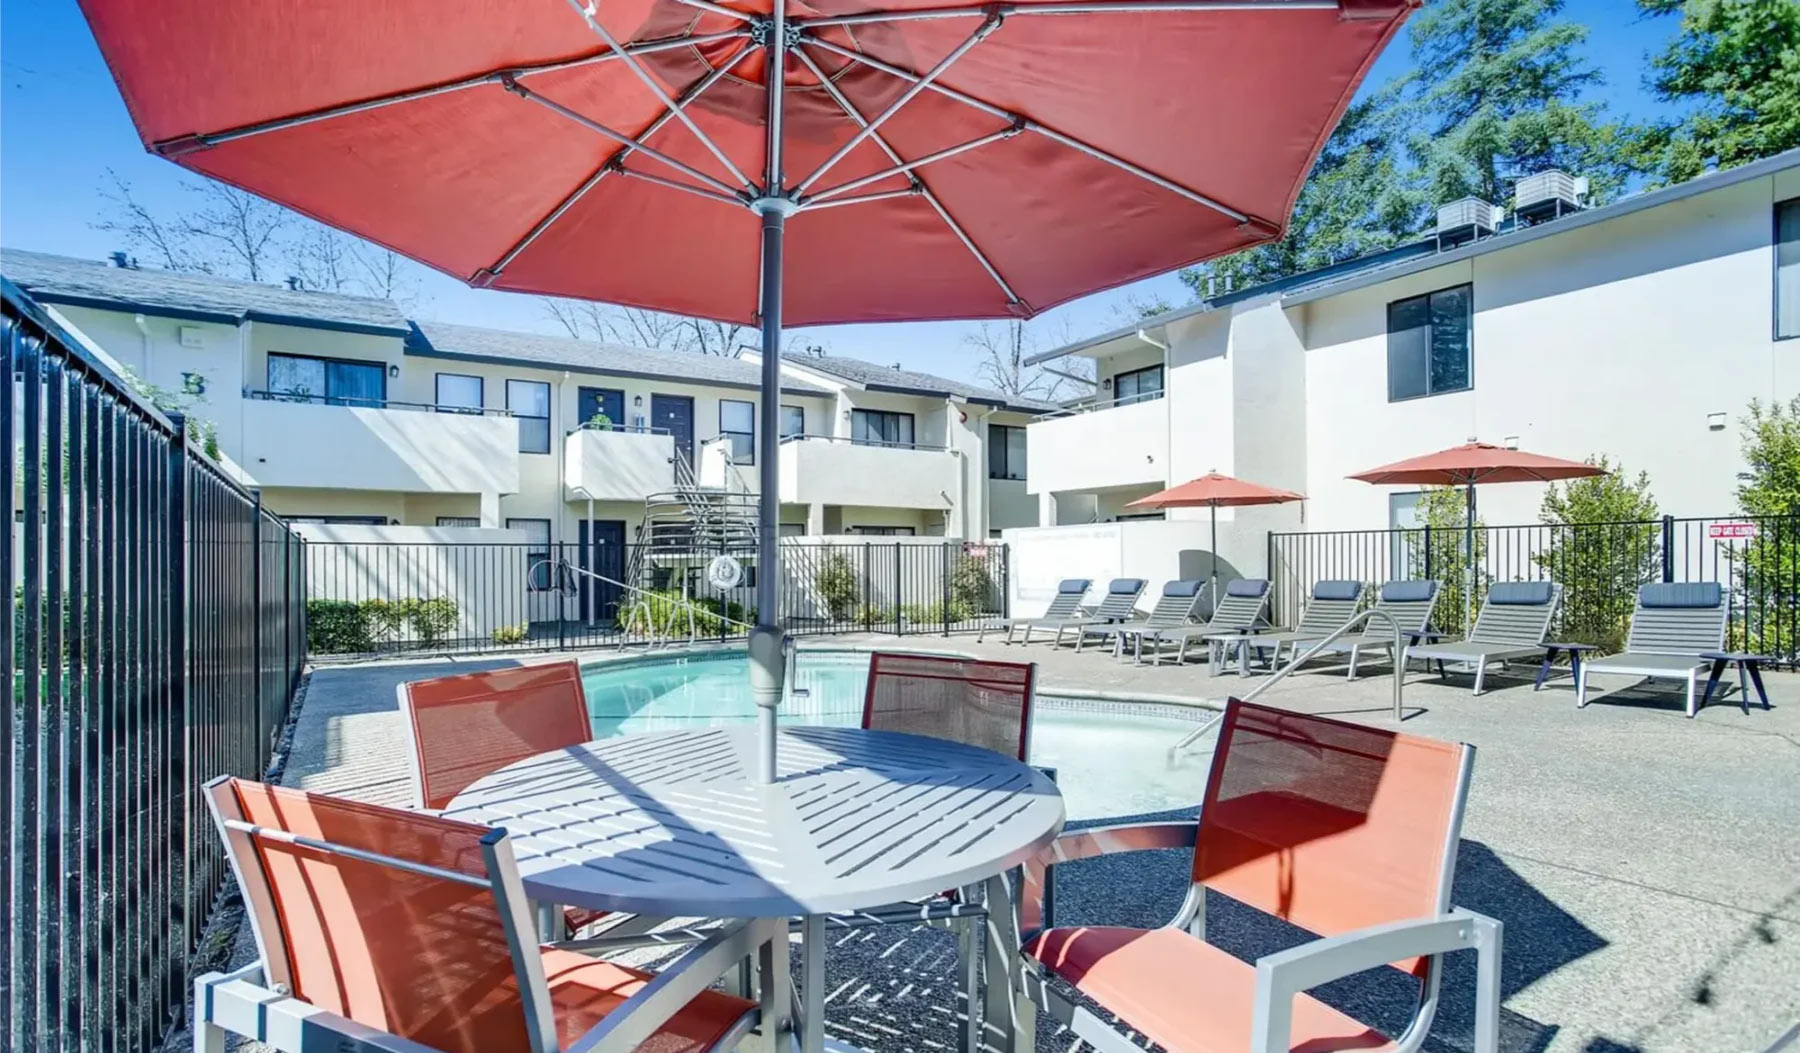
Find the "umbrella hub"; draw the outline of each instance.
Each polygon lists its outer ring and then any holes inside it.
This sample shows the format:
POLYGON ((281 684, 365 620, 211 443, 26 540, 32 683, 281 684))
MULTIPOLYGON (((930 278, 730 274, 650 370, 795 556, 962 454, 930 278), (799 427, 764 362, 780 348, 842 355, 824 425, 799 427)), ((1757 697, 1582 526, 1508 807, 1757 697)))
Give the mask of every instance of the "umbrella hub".
MULTIPOLYGON (((759 47, 768 47, 772 42, 774 19, 763 16, 750 19, 748 23, 749 36, 752 43, 759 47)), ((783 47, 789 49, 797 47, 803 35, 803 26, 796 22, 788 21, 783 23, 783 47)))

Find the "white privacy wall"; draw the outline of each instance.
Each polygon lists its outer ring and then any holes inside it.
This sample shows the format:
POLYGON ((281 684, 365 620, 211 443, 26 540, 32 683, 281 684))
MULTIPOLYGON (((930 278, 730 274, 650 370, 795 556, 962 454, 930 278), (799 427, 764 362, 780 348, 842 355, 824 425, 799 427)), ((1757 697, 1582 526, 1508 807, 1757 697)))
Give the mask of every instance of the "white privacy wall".
POLYGON ((487 638, 498 628, 518 626, 528 621, 526 535, 518 530, 438 527, 294 524, 293 529, 307 541, 308 597, 356 601, 448 598, 458 605, 459 621, 455 636, 487 638))

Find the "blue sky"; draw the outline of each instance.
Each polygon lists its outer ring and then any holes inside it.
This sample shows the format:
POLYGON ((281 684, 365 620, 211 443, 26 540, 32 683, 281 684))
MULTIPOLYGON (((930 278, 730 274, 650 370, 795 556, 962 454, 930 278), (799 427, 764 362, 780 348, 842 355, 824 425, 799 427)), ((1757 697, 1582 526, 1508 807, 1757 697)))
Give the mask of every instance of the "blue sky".
MULTIPOLYGON (((0 22, 0 244, 99 259, 120 246, 116 237, 92 226, 104 209, 99 193, 109 167, 131 184, 141 200, 154 206, 178 207, 185 172, 143 150, 74 0, 6 0, 0 22)), ((1607 78, 1597 97, 1625 116, 1650 117, 1657 107, 1641 86, 1643 55, 1658 49, 1677 27, 1674 18, 1645 20, 1630 0, 1568 0, 1566 15, 1590 26, 1589 53, 1607 78)), ((972 377, 979 357, 963 340, 973 326, 962 322, 826 327, 804 335, 836 352, 957 377, 972 377)), ((418 316, 470 324, 560 333, 534 297, 470 290, 434 272, 424 271, 418 316)), ((1068 304, 1031 322, 1035 337, 1046 347, 1124 323, 1131 297, 1186 302, 1187 292, 1171 274, 1068 304)), ((1379 60, 1367 84, 1376 85, 1409 68, 1405 35, 1379 60)))

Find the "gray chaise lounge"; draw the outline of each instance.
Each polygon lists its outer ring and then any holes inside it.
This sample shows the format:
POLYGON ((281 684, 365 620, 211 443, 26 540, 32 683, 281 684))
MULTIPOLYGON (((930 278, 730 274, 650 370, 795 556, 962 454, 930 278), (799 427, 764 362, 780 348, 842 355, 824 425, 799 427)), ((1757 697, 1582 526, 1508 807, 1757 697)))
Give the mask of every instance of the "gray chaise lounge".
POLYGON ((1040 619, 1038 627, 1057 630, 1052 646, 1060 646, 1065 631, 1074 630, 1077 634, 1077 650, 1084 633, 1096 627, 1118 623, 1129 619, 1135 615, 1137 601, 1141 596, 1147 583, 1144 579, 1120 578, 1109 582, 1105 596, 1093 610, 1056 621, 1040 619))
POLYGON ((1588 705, 1587 680, 1591 673, 1686 680, 1686 715, 1691 718, 1697 714, 1697 684, 1700 673, 1712 664, 1700 654, 1723 648, 1728 624, 1728 608, 1722 586, 1717 582, 1696 583, 1660 583, 1641 585, 1623 653, 1583 662, 1577 680, 1577 706, 1588 705))
MULTIPOLYGON (((1166 583, 1156 604, 1145 618, 1086 630, 1083 634, 1111 635, 1114 639, 1115 658, 1122 657, 1125 642, 1128 638, 1134 641, 1136 659, 1141 662, 1143 641, 1146 634, 1153 635, 1160 630, 1180 628, 1189 625, 1196 615, 1205 584, 1202 579, 1170 581, 1166 583)), ((1082 646, 1078 640, 1077 651, 1082 646)))
POLYGON ((1236 579, 1226 585, 1210 620, 1202 625, 1182 626, 1157 630, 1146 635, 1154 643, 1153 658, 1156 664, 1161 664, 1163 641, 1178 642, 1177 664, 1183 663, 1189 643, 1196 640, 1210 643, 1225 637, 1235 637, 1243 631, 1252 629, 1262 618, 1268 602, 1270 582, 1266 579, 1236 579))
POLYGON ((1555 582, 1501 582, 1491 586, 1472 630, 1464 640, 1430 643, 1410 648, 1402 660, 1413 658, 1474 664, 1473 693, 1480 695, 1488 665, 1526 658, 1542 659, 1551 621, 1560 602, 1563 587, 1555 582))
POLYGON ((1255 655, 1272 650, 1269 660, 1271 670, 1279 665, 1283 649, 1291 645, 1296 655, 1306 645, 1325 638, 1342 628, 1358 613, 1366 586, 1364 582, 1351 580, 1323 580, 1315 583, 1299 620, 1293 629, 1260 634, 1245 644, 1255 655))
MULTIPOLYGON (((1406 649, 1419 637, 1429 632, 1431 620, 1441 589, 1438 580, 1390 580, 1379 587, 1374 608, 1391 616, 1400 629, 1402 649, 1406 649)), ((1344 637, 1321 649, 1324 653, 1349 655, 1347 679, 1355 680, 1360 658, 1371 651, 1385 654, 1398 670, 1400 664, 1393 655, 1394 629, 1385 618, 1369 618, 1360 632, 1344 637)))
POLYGON ((984 624, 978 628, 978 642, 984 639, 986 630, 1004 628, 1006 632, 1006 642, 1011 644, 1014 630, 1023 627, 1026 633, 1025 642, 1029 642, 1031 629, 1035 626, 1062 621, 1080 614, 1082 603, 1091 585, 1091 579, 1064 579, 1058 584, 1056 593, 1042 615, 1036 617, 1008 619, 995 624, 984 624))

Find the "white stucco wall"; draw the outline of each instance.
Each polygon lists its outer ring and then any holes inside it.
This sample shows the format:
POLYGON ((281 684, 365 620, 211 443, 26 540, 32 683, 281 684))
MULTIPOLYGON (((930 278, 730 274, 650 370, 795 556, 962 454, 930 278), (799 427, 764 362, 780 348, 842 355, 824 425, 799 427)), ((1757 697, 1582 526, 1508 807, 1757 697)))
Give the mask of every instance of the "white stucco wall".
POLYGON ((1168 477, 1167 453, 1169 444, 1168 415, 1162 399, 1044 420, 1028 427, 1028 491, 1035 494, 1145 483, 1163 483, 1168 477))
MULTIPOLYGON (((1208 524, 1184 520, 1089 524, 1005 531, 1001 538, 1010 548, 1009 584, 1013 617, 1041 615, 1054 595, 1057 583, 1066 578, 1091 578, 1090 602, 1098 602, 1109 580, 1121 577, 1143 578, 1148 583, 1138 607, 1146 610, 1153 606, 1165 582, 1182 578, 1207 579, 1212 569, 1208 524)), ((1263 535, 1220 523, 1220 580, 1264 576, 1263 535)))
POLYGON ((497 529, 297 524, 294 529, 307 540, 307 571, 309 596, 349 601, 449 598, 458 605, 457 636, 487 638, 498 628, 518 626, 527 620, 526 560, 521 547, 527 539, 521 531, 497 529))
POLYGON ((247 418, 242 465, 254 486, 461 493, 512 493, 521 490, 516 422, 512 418, 281 402, 261 402, 247 418))
POLYGON ((784 503, 845 505, 944 510, 953 508, 962 487, 960 456, 954 452, 857 445, 845 442, 801 441, 782 445, 781 498, 784 503))
POLYGON ((674 472, 671 462, 675 454, 672 437, 661 434, 603 430, 583 428, 570 433, 565 439, 564 483, 569 500, 584 500, 590 496, 597 501, 643 501, 649 494, 668 491, 673 486, 674 472))

